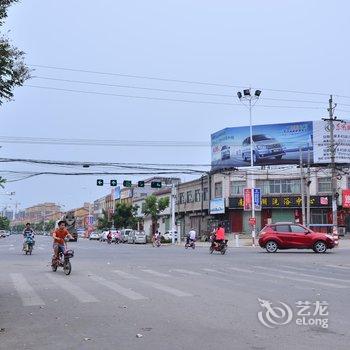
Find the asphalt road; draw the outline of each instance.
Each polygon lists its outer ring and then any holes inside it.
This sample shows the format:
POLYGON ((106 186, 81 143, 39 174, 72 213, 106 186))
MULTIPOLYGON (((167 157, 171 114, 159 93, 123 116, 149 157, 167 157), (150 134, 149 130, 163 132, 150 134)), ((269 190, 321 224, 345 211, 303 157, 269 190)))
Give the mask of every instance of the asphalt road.
POLYGON ((187 349, 330 349, 348 349, 350 341, 350 301, 350 248, 341 247, 322 255, 306 251, 286 251, 269 255, 259 248, 230 248, 224 256, 217 254, 210 255, 206 247, 199 247, 194 250, 186 250, 182 247, 163 246, 159 248, 140 245, 114 245, 84 240, 69 245, 75 249, 75 256, 72 260, 73 270, 71 276, 64 276, 62 269, 55 273, 50 270, 51 237, 38 237, 33 256, 25 256, 21 251, 21 236, 13 236, 0 240, 0 349, 100 349, 144 349, 187 349), (297 305, 298 300, 305 304, 297 305), (306 323, 299 326, 296 322, 306 323), (270 308, 266 300, 272 303, 270 308), (301 311, 305 316, 297 315, 301 311))

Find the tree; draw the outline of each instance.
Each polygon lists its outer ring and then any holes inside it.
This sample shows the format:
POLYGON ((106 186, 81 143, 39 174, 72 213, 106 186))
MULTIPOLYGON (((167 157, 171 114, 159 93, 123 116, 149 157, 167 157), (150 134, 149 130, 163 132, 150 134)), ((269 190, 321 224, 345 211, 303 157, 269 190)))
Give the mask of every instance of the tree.
POLYGON ((5 179, 0 176, 0 187, 3 188, 4 188, 4 185, 6 181, 6 179, 5 179))
POLYGON ((97 224, 97 228, 102 230, 106 229, 110 229, 112 225, 112 223, 109 219, 108 213, 104 210, 102 210, 102 217, 99 217, 98 220, 97 224))
POLYGON ((10 222, 6 217, 0 216, 0 229, 3 230, 9 230, 10 226, 10 222))
POLYGON ((114 218, 114 226, 117 228, 135 228, 137 221, 136 214, 138 207, 125 203, 117 203, 116 206, 114 215, 113 220, 114 218))
MULTIPOLYGON (((22 86, 26 80, 30 78, 30 71, 24 62, 25 53, 14 46, 12 46, 8 38, 4 35, 0 33, 0 106, 5 101, 10 101, 13 97, 13 91, 16 86, 22 86)), ((12 4, 18 2, 18 0, 0 0, 0 28, 3 24, 4 20, 7 16, 7 9, 12 4)))
POLYGON ((142 211, 146 216, 150 216, 152 221, 152 233, 154 234, 156 229, 158 225, 159 214, 165 210, 169 205, 169 197, 165 197, 157 199, 156 195, 152 195, 147 197, 146 197, 142 211))

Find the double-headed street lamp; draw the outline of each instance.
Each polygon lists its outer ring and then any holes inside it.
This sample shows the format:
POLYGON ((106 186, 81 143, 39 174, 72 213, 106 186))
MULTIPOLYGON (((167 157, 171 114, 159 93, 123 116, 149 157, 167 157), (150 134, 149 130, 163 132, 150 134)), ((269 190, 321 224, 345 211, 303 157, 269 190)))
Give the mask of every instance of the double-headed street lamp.
POLYGON ((255 90, 254 95, 252 95, 250 87, 249 89, 244 89, 243 92, 239 91, 238 90, 237 95, 242 104, 249 108, 250 128, 250 135, 249 139, 250 145, 250 153, 251 175, 251 201, 252 223, 252 243, 255 247, 255 240, 256 234, 255 230, 256 226, 255 209, 254 190, 255 186, 255 179, 253 171, 254 163, 257 159, 253 146, 254 140, 252 126, 252 108, 257 102, 261 94, 261 90, 255 90))

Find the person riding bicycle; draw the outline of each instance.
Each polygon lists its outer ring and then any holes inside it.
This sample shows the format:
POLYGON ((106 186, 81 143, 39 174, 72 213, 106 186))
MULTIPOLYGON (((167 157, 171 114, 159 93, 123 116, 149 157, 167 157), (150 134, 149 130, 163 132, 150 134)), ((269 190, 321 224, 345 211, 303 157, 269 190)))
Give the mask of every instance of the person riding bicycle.
POLYGON ((219 246, 219 245, 223 243, 225 239, 225 231, 221 224, 218 224, 218 226, 215 232, 215 236, 213 242, 213 243, 217 249, 219 246))
POLYGON ((153 244, 154 247, 155 245, 160 243, 161 235, 159 231, 158 233, 158 229, 154 234, 152 238, 153 244))
POLYGON ((187 235, 186 240, 186 244, 188 245, 193 242, 195 242, 196 238, 196 231, 192 228, 187 235))
POLYGON ((107 235, 107 241, 111 242, 112 240, 112 234, 110 229, 107 235))
POLYGON ((25 249, 25 245, 30 242, 30 243, 34 245, 35 243, 34 236, 34 231, 31 227, 30 223, 26 223, 25 227, 23 231, 24 242, 23 243, 23 250, 25 249))
POLYGON ((66 245, 65 238, 67 237, 70 239, 74 239, 67 229, 66 228, 66 222, 62 220, 58 222, 58 228, 54 231, 52 236, 54 240, 53 245, 54 252, 54 256, 57 260, 59 258, 59 254, 61 251, 63 255, 64 254, 66 245))

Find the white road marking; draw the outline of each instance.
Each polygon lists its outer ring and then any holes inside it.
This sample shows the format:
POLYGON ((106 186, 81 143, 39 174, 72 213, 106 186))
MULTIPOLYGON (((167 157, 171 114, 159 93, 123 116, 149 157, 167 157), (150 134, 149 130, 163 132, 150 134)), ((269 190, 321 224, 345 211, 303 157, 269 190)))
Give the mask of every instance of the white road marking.
POLYGON ((341 282, 350 283, 350 280, 337 278, 331 277, 326 277, 318 275, 307 274, 299 272, 290 271, 286 270, 282 270, 274 268, 268 268, 259 266, 255 266, 256 268, 271 271, 275 271, 277 272, 290 274, 299 276, 317 278, 315 279, 328 280, 332 281, 341 282))
POLYGON ((206 268, 202 268, 203 271, 215 273, 221 274, 225 274, 224 272, 218 271, 214 269, 206 268))
POLYGON ((191 270, 179 269, 171 269, 171 271, 180 272, 178 273, 186 274, 194 276, 200 276, 201 274, 197 272, 189 271, 191 270))
POLYGON ((170 277, 170 275, 168 274, 163 273, 148 269, 142 269, 141 271, 151 274, 158 277, 170 277))
POLYGON ((122 277, 130 279, 134 279, 137 280, 142 283, 150 286, 154 288, 168 293, 175 296, 180 297, 185 297, 192 296, 192 294, 187 293, 177 289, 161 284, 154 282, 148 281, 125 272, 118 270, 113 270, 114 273, 116 273, 122 277))
POLYGON ((325 265, 325 266, 334 268, 338 268, 341 269, 346 270, 350 269, 350 266, 346 266, 332 265, 325 265))
POLYGON ((234 267, 227 267, 227 269, 240 272, 253 273, 254 271, 247 269, 240 268, 234 267))
POLYGON ((299 282, 303 282, 320 285, 330 287, 342 289, 343 288, 349 288, 349 286, 346 286, 340 285, 324 282, 319 281, 315 281, 308 279, 297 278, 295 277, 282 276, 270 273, 264 272, 257 272, 257 274, 268 276, 270 277, 283 279, 295 281, 299 282))
POLYGON ((62 276, 62 278, 58 277, 55 277, 51 274, 47 273, 46 275, 50 280, 70 294, 77 298, 80 302, 85 303, 98 302, 99 300, 92 295, 88 293, 84 290, 68 280, 66 276, 62 276))
POLYGON ((113 290, 119 294, 129 299, 134 300, 143 300, 148 299, 148 298, 130 289, 125 288, 114 282, 110 281, 107 280, 101 277, 93 275, 89 275, 89 276, 92 280, 113 290))
POLYGON ((14 286, 22 301, 23 306, 34 306, 45 305, 45 303, 30 285, 21 273, 11 273, 10 275, 13 282, 14 286))

